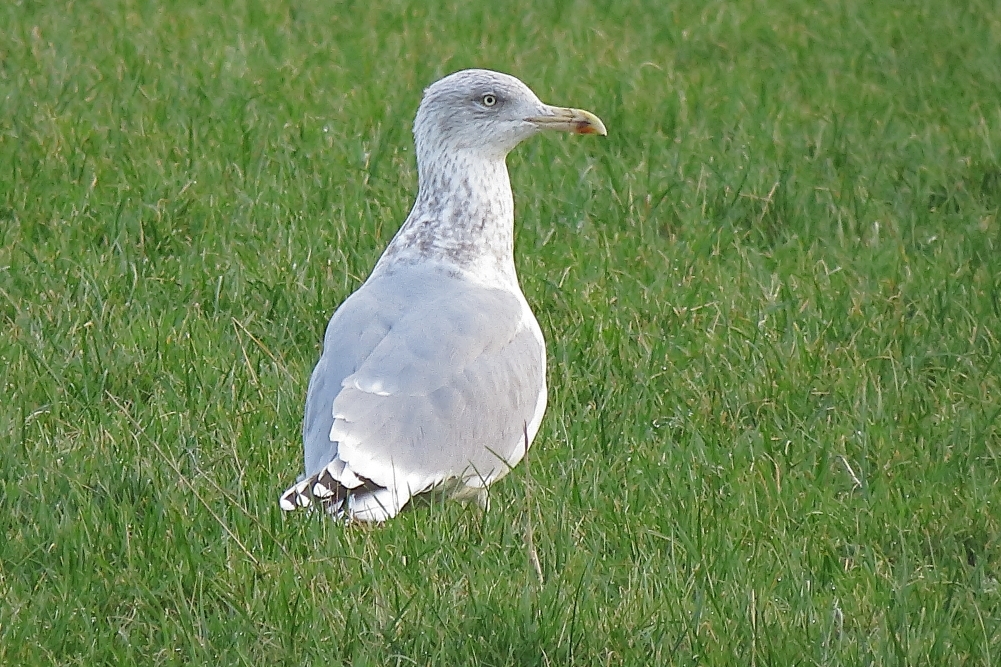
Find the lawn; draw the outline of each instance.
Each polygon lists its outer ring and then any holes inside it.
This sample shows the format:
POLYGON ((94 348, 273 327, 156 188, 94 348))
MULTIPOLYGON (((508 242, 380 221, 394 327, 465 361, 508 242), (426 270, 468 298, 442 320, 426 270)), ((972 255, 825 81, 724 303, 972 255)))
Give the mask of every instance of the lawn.
POLYGON ((1001 654, 1001 14, 989 0, 806 0, 453 3, 281 0, 18 2, 0 6, 0 604, 0 665, 998 665, 1001 654), (528 460, 494 488, 489 512, 448 502, 418 509, 379 527, 346 527, 315 513, 282 513, 276 499, 301 469, 300 420, 306 384, 329 314, 361 282, 409 209, 416 186, 410 126, 424 86, 450 72, 475 65, 518 75, 549 103, 591 109, 606 122, 609 137, 542 136, 518 148, 509 160, 517 208, 517 260, 521 281, 549 342, 550 406, 528 460), (531 530, 541 577, 525 546, 531 530))

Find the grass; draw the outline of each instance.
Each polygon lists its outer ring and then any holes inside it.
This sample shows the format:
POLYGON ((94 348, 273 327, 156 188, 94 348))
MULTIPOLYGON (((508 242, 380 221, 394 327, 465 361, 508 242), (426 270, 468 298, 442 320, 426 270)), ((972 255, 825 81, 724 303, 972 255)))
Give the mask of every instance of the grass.
POLYGON ((485 3, 226 1, 36 3, 25 0, 0 7, 0 486, 0 663, 7 665, 338 664, 367 665, 996 665, 1001 655, 1001 155, 1001 19, 987 1, 518 2, 504 8, 485 3), (529 461, 497 486, 487 514, 449 503, 411 512, 380 528, 344 528, 315 514, 282 515, 276 497, 300 470, 300 406, 325 323, 336 305, 359 284, 407 212, 416 184, 409 128, 423 85, 468 65, 518 74, 549 102, 593 109, 610 128, 608 138, 541 138, 519 148, 509 161, 518 208, 517 257, 523 286, 549 340, 551 404, 529 461), (543 577, 537 577, 525 550, 530 518, 543 577))

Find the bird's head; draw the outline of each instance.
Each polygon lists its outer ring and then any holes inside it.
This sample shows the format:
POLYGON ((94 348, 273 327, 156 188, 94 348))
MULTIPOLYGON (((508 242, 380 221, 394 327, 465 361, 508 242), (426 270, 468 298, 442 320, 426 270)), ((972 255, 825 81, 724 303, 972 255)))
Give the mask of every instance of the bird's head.
POLYGON ((489 159, 502 159, 520 142, 541 131, 554 130, 582 134, 606 135, 606 130, 600 119, 589 111, 546 105, 524 83, 512 76, 488 70, 470 69, 454 73, 434 83, 426 89, 415 120, 413 128, 419 156, 432 151, 471 151, 489 159))

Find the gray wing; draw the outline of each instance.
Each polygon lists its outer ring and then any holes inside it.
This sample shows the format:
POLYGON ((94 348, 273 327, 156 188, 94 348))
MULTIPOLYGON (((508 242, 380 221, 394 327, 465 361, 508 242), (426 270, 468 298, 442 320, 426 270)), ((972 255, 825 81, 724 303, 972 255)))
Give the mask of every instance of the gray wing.
POLYGON ((503 474, 524 454, 524 431, 545 405, 545 351, 536 324, 517 297, 509 292, 468 284, 438 272, 415 270, 396 272, 368 282, 342 305, 328 325, 323 353, 310 381, 304 427, 304 447, 307 478, 338 461, 349 483, 356 475, 383 487, 396 487, 406 498, 450 478, 480 479, 482 486, 503 474))

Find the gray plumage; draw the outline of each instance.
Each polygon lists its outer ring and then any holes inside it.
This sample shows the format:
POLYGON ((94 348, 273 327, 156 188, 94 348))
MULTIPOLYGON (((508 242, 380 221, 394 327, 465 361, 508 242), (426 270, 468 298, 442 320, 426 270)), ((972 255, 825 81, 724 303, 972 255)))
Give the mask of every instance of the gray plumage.
POLYGON ((303 434, 305 473, 279 500, 286 511, 318 501, 333 514, 363 521, 382 521, 396 515, 413 496, 441 488, 458 497, 484 497, 486 488, 519 462, 537 432, 546 405, 545 348, 541 330, 518 285, 513 258, 513 200, 505 162, 506 154, 524 139, 544 129, 606 134, 601 121, 588 112, 545 105, 517 78, 484 70, 465 70, 442 79, 426 90, 414 124, 420 190, 412 211, 376 265, 368 280, 336 310, 326 330, 321 357, 312 374, 307 394, 303 434))

